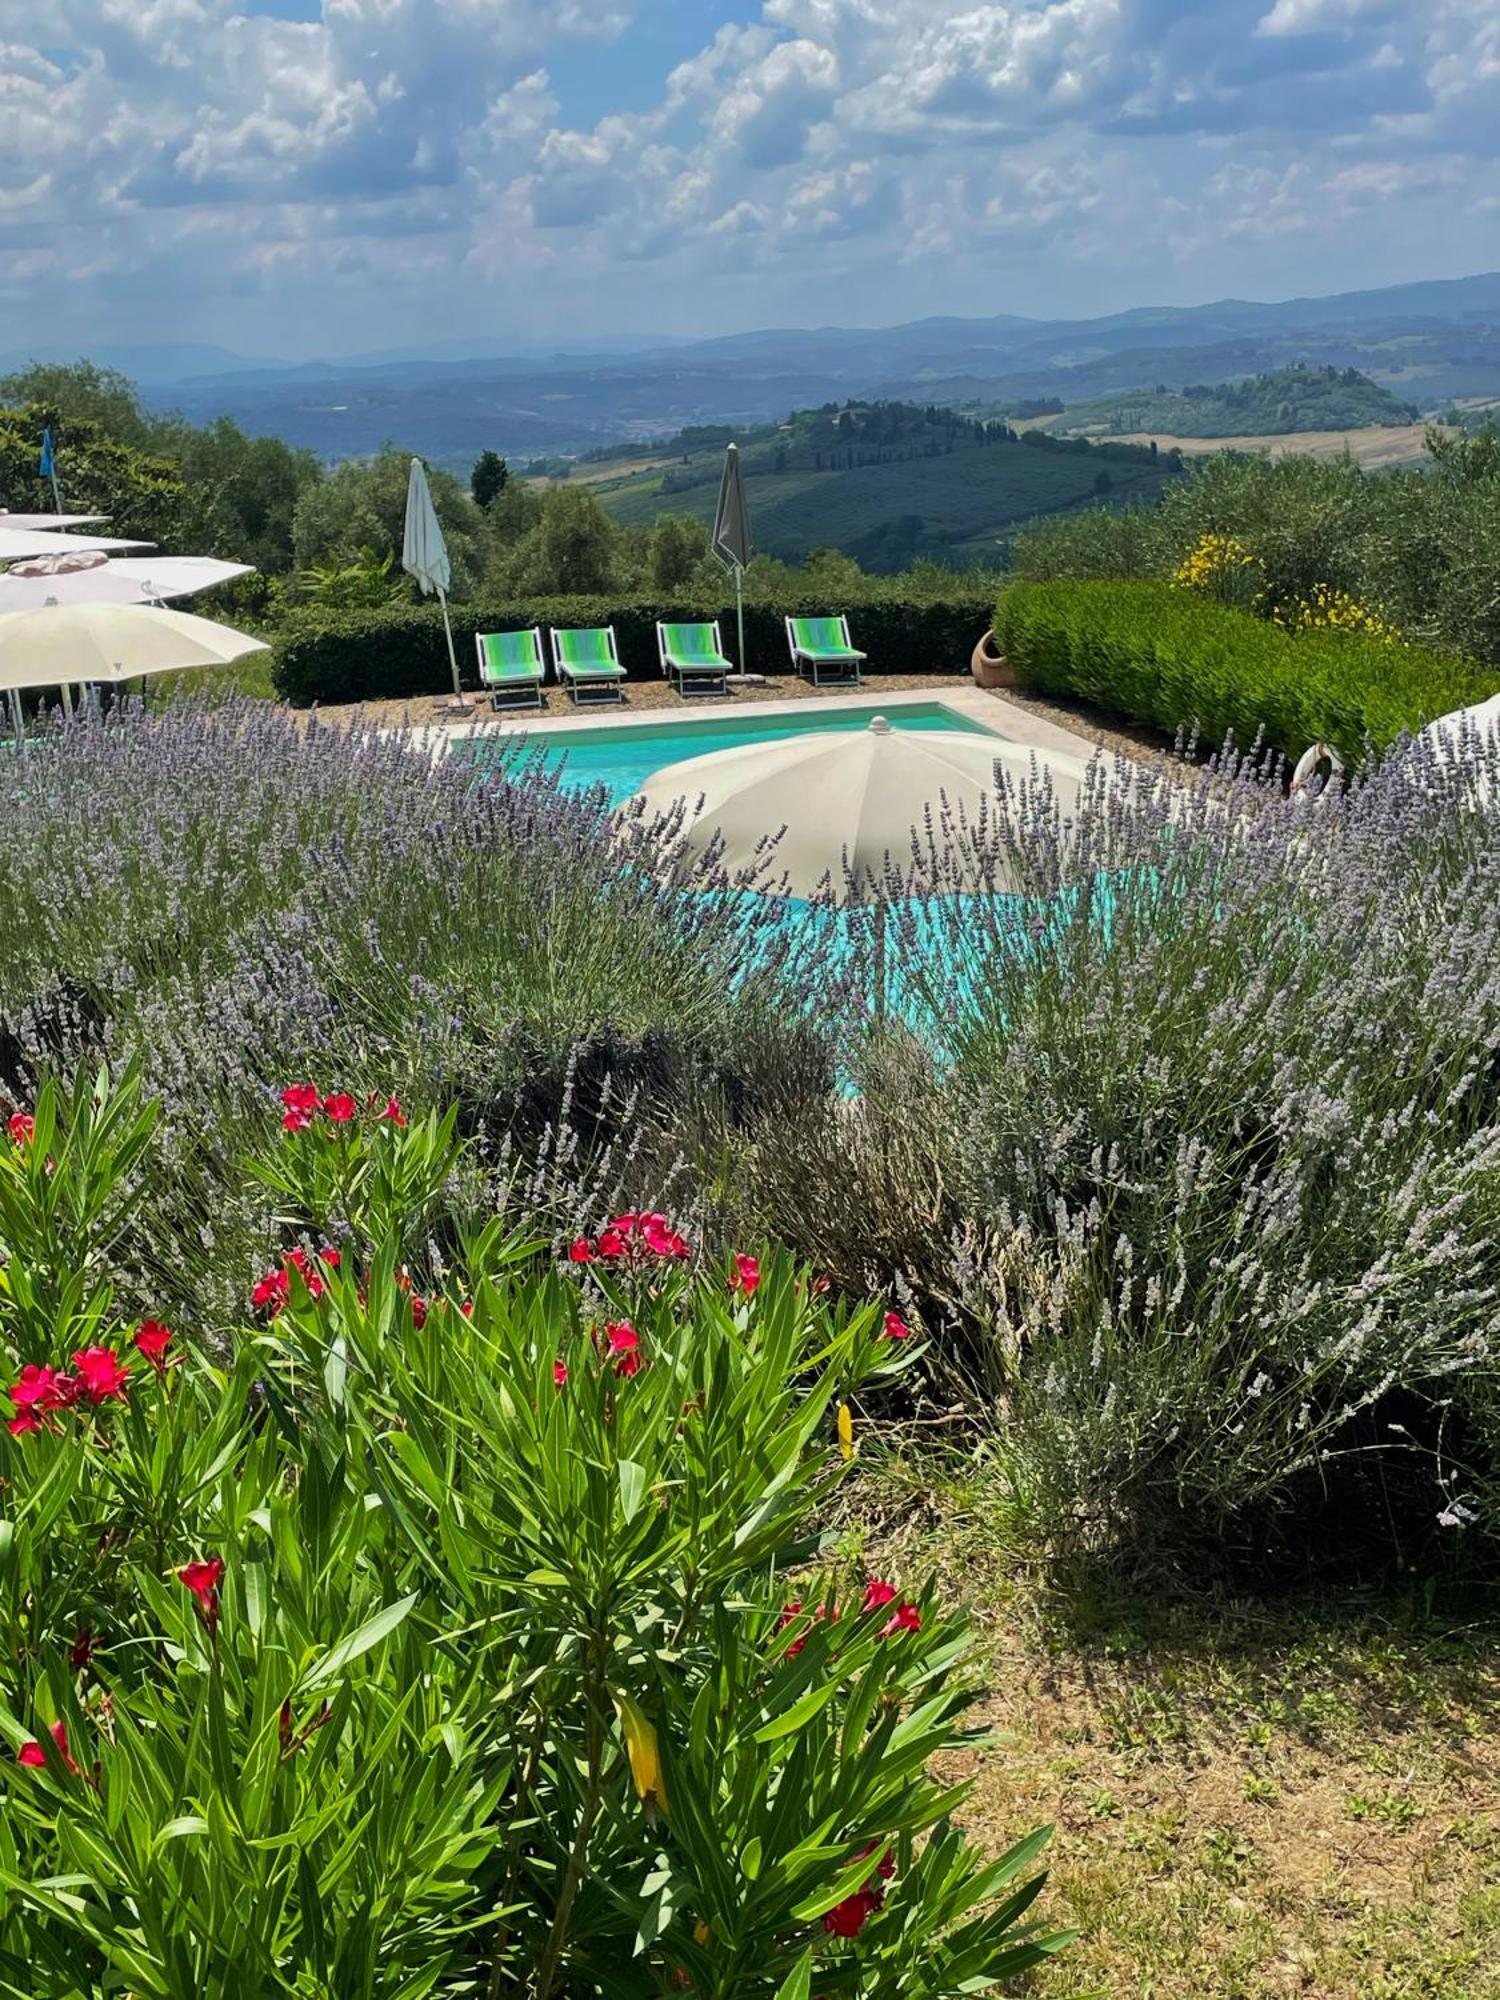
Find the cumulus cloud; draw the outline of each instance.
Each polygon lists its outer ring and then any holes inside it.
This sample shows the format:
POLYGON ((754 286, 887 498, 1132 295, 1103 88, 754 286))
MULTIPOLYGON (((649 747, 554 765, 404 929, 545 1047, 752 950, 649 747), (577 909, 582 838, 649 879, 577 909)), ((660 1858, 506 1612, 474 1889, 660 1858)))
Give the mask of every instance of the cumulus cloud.
POLYGON ((1145 298, 1210 292, 1230 278, 1286 290, 1303 267, 1341 283, 1400 276, 1409 244, 1455 269, 1500 261, 1492 183, 1500 126, 1500 7, 1479 0, 977 0, 748 0, 712 7, 700 45, 643 74, 653 17, 645 0, 331 0, 294 9, 264 0, 48 0, 0 0, 0 302, 15 346, 43 322, 123 323, 140 339, 165 316, 208 337, 285 340, 335 351, 462 325, 577 334, 579 305, 607 287, 643 323, 663 295, 688 293, 723 323, 787 315, 832 273, 859 316, 895 318, 923 309, 1087 310, 1090 285, 1145 298), (619 108, 576 116, 580 76, 596 108, 620 74, 619 108))

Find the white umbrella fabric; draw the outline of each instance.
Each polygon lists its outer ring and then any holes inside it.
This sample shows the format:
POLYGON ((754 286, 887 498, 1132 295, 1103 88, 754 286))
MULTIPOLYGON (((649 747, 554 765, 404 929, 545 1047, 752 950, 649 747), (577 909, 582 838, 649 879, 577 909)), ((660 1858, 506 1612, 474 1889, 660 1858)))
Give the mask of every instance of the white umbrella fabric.
POLYGON ((41 530, 52 531, 86 525, 101 523, 110 519, 107 515, 95 514, 30 513, 0 509, 0 527, 28 530, 41 530))
POLYGON ((421 460, 413 457, 410 467, 401 567, 416 579, 425 595, 437 594, 441 605, 456 701, 465 707, 448 613, 447 592, 451 584, 451 565, 421 460))
POLYGON ((153 558, 113 561, 101 556, 66 558, 69 567, 59 569, 57 557, 17 565, 0 576, 0 613, 58 605, 89 604, 144 604, 193 594, 249 572, 252 566, 222 562, 209 558, 153 558))
POLYGON ((0 689, 14 690, 67 684, 71 682, 116 684, 159 672, 225 664, 266 647, 266 642, 216 622, 150 605, 79 604, 50 606, 0 615, 0 689))
POLYGON ((108 552, 150 548, 152 543, 130 538, 72 535, 7 526, 0 520, 0 563, 71 552, 108 552))
POLYGON ((831 892, 837 900, 857 900, 899 871, 908 874, 915 894, 982 886, 1024 894, 1027 884, 998 875, 992 844, 954 840, 961 828, 996 810, 997 771, 1016 784, 1036 773, 1046 776, 1065 813, 1076 811, 1087 777, 1088 759, 1051 749, 1042 756, 996 735, 942 731, 900 731, 878 714, 865 730, 814 731, 705 755, 669 766, 654 774, 634 801, 646 820, 674 814, 673 838, 688 856, 716 852, 720 866, 734 874, 761 868, 768 887, 800 898, 831 892), (925 880, 917 849, 926 854, 929 819, 938 851, 937 880, 925 880))

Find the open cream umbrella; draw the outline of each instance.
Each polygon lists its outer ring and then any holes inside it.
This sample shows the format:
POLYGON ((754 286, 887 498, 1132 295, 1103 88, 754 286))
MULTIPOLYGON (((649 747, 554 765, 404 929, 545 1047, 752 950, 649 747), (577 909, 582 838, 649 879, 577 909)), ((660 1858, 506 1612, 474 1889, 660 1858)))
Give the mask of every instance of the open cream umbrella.
POLYGON ((997 811, 997 772, 1014 784, 1045 773, 1065 813, 1076 811, 1086 781, 1088 759, 1049 749, 1043 756, 989 732, 901 731, 877 714, 866 729, 813 731, 705 755, 665 767, 653 775, 634 802, 647 822, 659 815, 686 856, 713 854, 730 875, 759 870, 766 888, 801 897, 830 893, 837 901, 857 900, 897 874, 910 882, 913 893, 951 892, 979 886, 1020 894, 1029 886, 1011 877, 991 843, 963 840, 962 829, 997 811))
POLYGON ((159 672, 225 664, 265 647, 266 642, 216 622, 152 605, 94 604, 54 604, 0 615, 0 689, 12 690, 65 685, 72 682, 115 684, 159 672))

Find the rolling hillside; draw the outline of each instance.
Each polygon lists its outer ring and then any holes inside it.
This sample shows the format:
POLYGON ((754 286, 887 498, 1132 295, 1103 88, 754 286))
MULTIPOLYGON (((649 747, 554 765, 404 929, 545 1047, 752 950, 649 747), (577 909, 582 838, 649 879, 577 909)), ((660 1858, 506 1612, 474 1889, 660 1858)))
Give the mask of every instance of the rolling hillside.
MULTIPOLYGON (((947 411, 896 403, 871 403, 794 413, 784 424, 739 434, 757 549, 791 561, 817 547, 835 546, 875 571, 896 571, 922 555, 955 563, 996 561, 1007 530, 1028 519, 1109 499, 1150 500, 1178 470, 1178 461, 1147 446, 1093 445, 966 419, 947 411)), ((712 521, 728 428, 705 427, 680 434, 644 464, 638 450, 627 460, 598 459, 579 469, 621 523, 645 523, 668 511, 712 521)))
POLYGON ((1058 435, 1160 434, 1183 438, 1221 439, 1412 425, 1419 411, 1356 369, 1296 365, 1230 382, 1111 395, 1068 406, 1049 427, 1058 435))

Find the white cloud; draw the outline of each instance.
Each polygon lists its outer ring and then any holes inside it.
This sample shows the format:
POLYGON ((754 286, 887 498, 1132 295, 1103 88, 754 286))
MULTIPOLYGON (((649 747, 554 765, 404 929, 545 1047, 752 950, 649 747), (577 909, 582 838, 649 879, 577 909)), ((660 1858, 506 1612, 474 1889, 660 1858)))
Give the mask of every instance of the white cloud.
POLYGON ((1331 283, 1378 276, 1359 243, 1392 258, 1409 239, 1452 268, 1500 262, 1490 178, 1500 142, 1500 8, 1486 0, 1197 0, 957 0, 743 0, 742 18, 706 29, 703 47, 647 77, 624 0, 324 0, 318 19, 294 21, 254 11, 260 0, 49 0, 0 0, 0 297, 14 346, 50 317, 126 324, 138 339, 165 319, 232 342, 242 327, 274 347, 292 309, 296 345, 344 350, 409 336, 437 298, 444 332, 475 326, 578 333, 579 311, 606 288, 638 324, 685 285, 719 317, 747 323, 786 313, 831 274, 864 316, 898 318, 919 310, 1045 309, 1115 272, 1141 299, 1252 278, 1226 259, 1263 256, 1263 292, 1293 245, 1329 244, 1331 283), (592 101, 617 68, 625 109, 570 117, 585 50, 593 50, 592 101))

